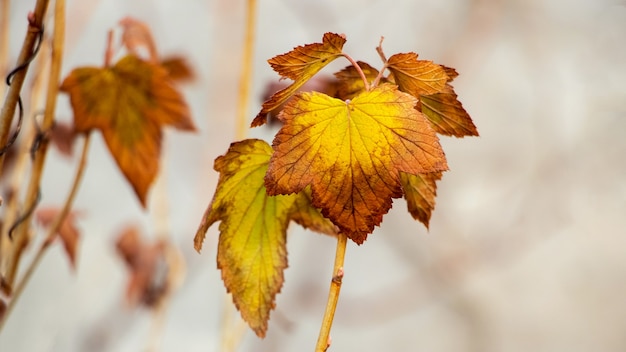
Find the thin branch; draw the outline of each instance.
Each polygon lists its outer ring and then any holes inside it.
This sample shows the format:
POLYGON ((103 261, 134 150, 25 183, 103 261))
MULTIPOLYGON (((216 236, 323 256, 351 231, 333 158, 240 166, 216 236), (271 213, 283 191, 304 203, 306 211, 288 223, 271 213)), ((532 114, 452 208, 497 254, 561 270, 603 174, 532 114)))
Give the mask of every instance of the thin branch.
MULTIPOLYGON (((64 44, 65 22, 65 0, 57 0, 55 5, 54 24, 54 29, 52 45, 52 54, 50 74, 43 122, 41 127, 44 133, 50 130, 54 123, 54 113, 56 108, 56 104, 62 60, 64 44)), ((32 209, 36 204, 39 193, 39 189, 49 142, 47 138, 42 138, 41 142, 34 158, 32 173, 29 182, 25 199, 26 209, 32 209)), ((19 263, 20 253, 14 253, 10 260, 5 279, 11 285, 14 283, 15 275, 19 263)), ((26 217, 17 228, 16 241, 20 241, 27 236, 30 225, 31 213, 27 213, 26 217)))
POLYGON ((247 4, 246 21, 246 32, 243 49, 241 72, 239 86, 239 94, 237 107, 236 132, 236 139, 240 140, 244 139, 247 133, 247 118, 249 103, 250 93, 252 82, 252 76, 254 49, 256 22, 256 14, 257 4, 256 0, 248 0, 247 4))
POLYGON ((344 274, 344 261, 347 242, 347 237, 344 233, 340 233, 337 238, 337 243, 335 259, 333 270, 333 276, 331 281, 327 303, 321 327, 316 346, 316 352, 324 352, 329 348, 331 343, 330 336, 330 332, 339 297, 342 281, 344 274))
POLYGON ((341 53, 355 68, 359 74, 364 83, 365 90, 368 91, 370 90, 370 85, 364 73, 361 68, 358 64, 352 57, 345 53, 341 53))
MULTIPOLYGON (((0 0, 1 4, 0 5, 0 77, 4 77, 8 72, 9 65, 8 62, 9 54, 10 34, 9 36, 10 31, 9 20, 10 4, 10 0, 0 0)), ((5 87, 4 83, 0 82, 0 97, 4 97, 5 87)))
MULTIPOLYGON (((27 33, 22 46, 18 59, 19 65, 25 64, 24 68, 18 71, 13 77, 0 113, 0 148, 6 145, 9 136, 10 130, 22 87, 27 73, 29 60, 32 58, 36 42, 40 36, 40 32, 43 27, 44 16, 48 6, 49 0, 37 0, 33 14, 28 16, 29 18, 27 33)), ((0 176, 2 172, 5 154, 0 155, 0 176)))
POLYGON ((31 277, 46 252, 47 249, 58 232, 63 222, 69 213, 81 182, 87 161, 87 157, 90 143, 90 138, 91 134, 88 133, 85 137, 81 156, 70 192, 69 193, 62 209, 57 215, 50 226, 44 241, 33 260, 25 271, 24 275, 17 285, 11 299, 8 304, 5 312, 0 321, 0 332, 6 321, 16 305, 31 277))

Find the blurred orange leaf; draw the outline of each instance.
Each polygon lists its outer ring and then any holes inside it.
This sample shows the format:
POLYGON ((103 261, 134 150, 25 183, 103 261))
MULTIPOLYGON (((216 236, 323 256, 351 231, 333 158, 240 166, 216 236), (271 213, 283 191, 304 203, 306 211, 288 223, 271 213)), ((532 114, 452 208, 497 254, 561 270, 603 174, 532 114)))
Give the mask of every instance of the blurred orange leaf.
POLYGON ((148 243, 141 238, 137 229, 133 227, 129 227, 122 231, 118 238, 116 245, 117 252, 124 260, 130 271, 126 293, 126 297, 129 304, 134 305, 141 303, 149 307, 153 307, 157 305, 167 293, 170 287, 168 277, 170 275, 168 263, 166 259, 166 242, 162 240, 158 240, 153 243, 148 243))
POLYGON ((268 113, 276 109, 286 101, 303 85, 312 77, 324 67, 338 57, 342 56, 342 49, 346 40, 343 36, 332 33, 326 33, 323 37, 322 43, 315 43, 297 47, 287 53, 274 57, 268 61, 272 68, 284 78, 288 78, 294 81, 290 86, 275 93, 270 99, 263 103, 262 108, 255 118, 252 123, 252 127, 260 126, 266 123, 268 113))
POLYGON ((73 153, 73 148, 76 137, 76 133, 73 126, 70 123, 56 122, 54 126, 50 131, 50 135, 49 135, 51 144, 55 146, 63 156, 71 156, 73 153))
POLYGON ((392 199, 402 196, 399 172, 415 174, 447 170, 446 159, 437 137, 424 116, 414 108, 417 101, 416 97, 400 92, 394 85, 384 84, 359 94, 350 101, 339 100, 320 93, 300 93, 287 103, 281 114, 281 120, 285 123, 273 141, 274 150, 265 181, 268 193, 272 195, 296 193, 311 185, 313 204, 343 232, 356 243, 362 243, 382 220, 382 216, 391 208, 392 199))
POLYGON ((406 199, 409 213, 417 220, 421 221, 428 229, 431 214, 435 207, 436 189, 436 182, 442 178, 442 172, 436 172, 414 175, 400 172, 400 178, 404 194, 404 198, 406 199))
POLYGON ((93 129, 100 129, 107 144, 119 167, 133 187, 142 205, 146 204, 147 192, 157 173, 161 146, 162 126, 170 125, 182 130, 193 131, 195 127, 190 117, 189 110, 180 93, 174 88, 166 70, 159 66, 142 60, 135 56, 130 55, 123 58, 112 67, 97 68, 93 67, 76 68, 66 77, 61 86, 61 90, 69 94, 74 113, 74 125, 77 132, 87 132, 93 129))
MULTIPOLYGON (((76 216, 76 212, 70 212, 65 218, 58 229, 57 234, 63 244, 66 253, 70 261, 72 268, 76 268, 76 260, 77 246, 80 235, 75 223, 76 216)), ((60 209, 53 207, 41 208, 37 210, 36 217, 37 221, 45 227, 51 226, 53 222, 60 212, 60 209)), ((55 238, 51 238, 47 244, 55 238)))

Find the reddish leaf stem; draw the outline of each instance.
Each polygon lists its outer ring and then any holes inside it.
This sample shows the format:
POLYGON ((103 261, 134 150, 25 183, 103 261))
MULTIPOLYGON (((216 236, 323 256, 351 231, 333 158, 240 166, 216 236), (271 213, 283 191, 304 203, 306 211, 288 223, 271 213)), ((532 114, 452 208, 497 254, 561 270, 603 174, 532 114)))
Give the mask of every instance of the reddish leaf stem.
POLYGON ((364 73, 361 68, 355 60, 349 55, 345 53, 341 53, 355 68, 359 74, 364 83, 365 90, 368 91, 370 90, 370 85, 364 73))
POLYGON ((381 36, 381 38, 379 42, 379 44, 376 48, 376 50, 384 64, 380 71, 379 72, 373 83, 373 86, 377 86, 382 78, 385 71, 387 67, 387 59, 383 51, 382 47, 382 43, 385 37, 381 36))
POLYGON ((330 332, 339 297, 342 281, 344 274, 344 268, 343 270, 347 241, 347 237, 344 233, 340 233, 337 237, 337 243, 334 266, 333 269, 333 276, 331 281, 327 303, 321 327, 316 346, 316 352, 325 352, 330 346, 330 332))
POLYGON ((107 43, 105 51, 104 63, 104 67, 110 67, 114 55, 113 42, 113 30, 109 30, 107 34, 107 43))

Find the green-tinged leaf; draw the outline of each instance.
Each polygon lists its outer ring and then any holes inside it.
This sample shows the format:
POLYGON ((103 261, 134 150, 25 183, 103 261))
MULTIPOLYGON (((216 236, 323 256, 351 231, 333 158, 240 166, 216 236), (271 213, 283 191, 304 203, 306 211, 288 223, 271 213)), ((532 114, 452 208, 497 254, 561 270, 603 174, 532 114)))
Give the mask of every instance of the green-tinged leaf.
POLYGON ((227 291, 232 293, 234 303, 245 320, 259 337, 263 337, 266 331, 271 309, 273 309, 276 295, 281 289, 283 282, 283 271, 287 267, 286 230, 291 219, 313 230, 332 234, 327 219, 323 219, 318 210, 312 207, 306 192, 290 195, 268 196, 264 184, 264 179, 273 149, 263 140, 249 139, 239 142, 233 143, 226 154, 217 158, 214 167, 220 174, 216 192, 204 215, 203 219, 194 239, 194 248, 200 252, 207 229, 216 221, 221 221, 217 260, 227 291))

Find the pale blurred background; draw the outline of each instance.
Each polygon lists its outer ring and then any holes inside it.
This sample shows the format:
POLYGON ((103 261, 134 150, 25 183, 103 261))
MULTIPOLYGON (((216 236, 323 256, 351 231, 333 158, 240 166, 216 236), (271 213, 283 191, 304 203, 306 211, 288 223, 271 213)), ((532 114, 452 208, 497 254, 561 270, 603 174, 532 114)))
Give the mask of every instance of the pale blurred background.
MULTIPOLYGON (((444 175, 429 232, 407 214, 405 202, 398 199, 380 227, 361 247, 349 243, 342 292, 333 329, 331 351, 392 351, 483 352, 626 351, 626 74, 626 0, 459 0, 455 1, 309 0, 268 0, 259 2, 253 88, 249 120, 257 113, 265 85, 277 78, 265 61, 298 45, 320 41, 325 31, 347 34, 346 51, 356 58, 380 66, 375 48, 382 34, 386 53, 414 51, 424 58, 457 68, 460 75, 454 82, 455 90, 479 129, 480 138, 442 138, 451 170, 444 175)), ((133 16, 151 25, 160 53, 185 55, 196 70, 197 79, 183 89, 200 132, 192 136, 168 130, 164 150, 171 236, 185 258, 186 276, 165 311, 165 323, 156 340, 151 332, 154 315, 147 309, 129 309, 125 301, 126 269, 114 250, 118 231, 129 223, 138 224, 147 237, 154 230, 154 216, 144 212, 107 152, 99 135, 94 139, 88 169, 75 206, 85 214, 78 223, 82 231, 76 272, 72 272, 59 244, 54 246, 47 254, 1 334, 0 351, 146 351, 156 344, 158 351, 220 351, 225 290, 215 265, 217 225, 210 230, 201 256, 192 249, 192 238, 218 178, 211 165, 234 139, 236 107, 245 15, 245 1, 68 0, 67 47, 63 75, 79 65, 101 65, 107 30, 125 16, 133 16)), ((288 242, 289 269, 264 341, 247 330, 237 351, 313 351, 330 281, 335 240, 291 226, 288 242)), ((65 198, 75 163, 52 151, 46 168, 42 205, 57 205, 65 198)), ((35 0, 11 1, 11 58, 15 61, 26 27, 26 13, 34 7, 35 0)), ((62 97, 57 110, 61 121, 72 118, 67 98, 62 97)), ((271 140, 272 131, 265 127, 250 131, 250 135, 271 140)))

